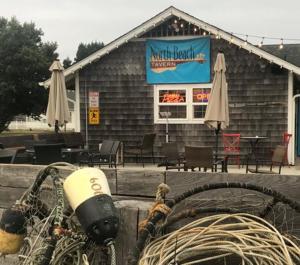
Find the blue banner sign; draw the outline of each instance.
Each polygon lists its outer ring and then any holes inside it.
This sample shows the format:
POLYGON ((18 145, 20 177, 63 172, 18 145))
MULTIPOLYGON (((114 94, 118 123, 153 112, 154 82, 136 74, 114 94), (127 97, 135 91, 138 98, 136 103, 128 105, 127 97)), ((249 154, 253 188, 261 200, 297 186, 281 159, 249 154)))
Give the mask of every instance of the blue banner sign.
POLYGON ((210 76, 210 37, 204 37, 202 38, 183 40, 147 40, 146 45, 146 66, 147 82, 151 84, 174 83, 208 83, 211 81, 210 76))

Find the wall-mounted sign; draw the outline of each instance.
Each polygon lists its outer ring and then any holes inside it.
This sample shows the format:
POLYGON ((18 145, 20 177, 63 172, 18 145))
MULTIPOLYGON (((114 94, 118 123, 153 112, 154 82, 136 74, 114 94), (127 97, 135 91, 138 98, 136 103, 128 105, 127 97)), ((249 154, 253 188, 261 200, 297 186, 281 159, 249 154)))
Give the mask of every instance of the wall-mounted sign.
POLYGON ((185 90, 160 90, 159 93, 159 102, 162 103, 182 103, 186 102, 186 95, 185 90))
POLYGON ((89 93, 89 107, 92 108, 99 108, 99 92, 91 91, 89 93))
POLYGON ((210 94, 210 91, 209 90, 197 89, 193 89, 193 102, 208 102, 210 94))
POLYGON ((204 37, 202 38, 184 40, 174 40, 170 41, 162 40, 147 40, 146 45, 146 66, 147 82, 152 84, 167 83, 206 83, 210 82, 210 37, 204 37))
POLYGON ((98 125, 100 122, 100 112, 99 108, 89 108, 89 124, 92 125, 98 125))

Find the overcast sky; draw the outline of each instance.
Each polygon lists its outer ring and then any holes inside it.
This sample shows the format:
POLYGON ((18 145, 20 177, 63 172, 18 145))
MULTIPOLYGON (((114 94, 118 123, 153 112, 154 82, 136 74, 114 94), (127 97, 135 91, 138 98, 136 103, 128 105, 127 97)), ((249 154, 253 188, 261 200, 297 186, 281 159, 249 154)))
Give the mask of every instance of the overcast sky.
MULTIPOLYGON (((300 44, 300 0, 253 0, 249 1, 237 0, 182 0, 178 1, 158 0, 85 0, 0 0, 0 16, 8 18, 14 16, 21 22, 34 22, 38 28, 42 29, 44 33, 43 41, 57 41, 61 61, 67 57, 74 59, 79 42, 88 43, 94 41, 101 41, 107 44, 160 12, 171 5, 195 17, 229 32, 289 39, 297 39, 300 44)), ((260 39, 251 39, 254 44, 258 43, 260 39)), ((280 43, 280 40, 274 40, 270 42, 280 43)))

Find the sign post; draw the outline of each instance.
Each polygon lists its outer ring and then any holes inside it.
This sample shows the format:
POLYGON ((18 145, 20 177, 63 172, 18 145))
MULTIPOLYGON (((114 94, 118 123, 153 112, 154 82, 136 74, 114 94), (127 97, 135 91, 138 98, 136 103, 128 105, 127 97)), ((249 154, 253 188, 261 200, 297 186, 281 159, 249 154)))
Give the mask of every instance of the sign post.
POLYGON ((100 117, 99 100, 99 92, 91 91, 89 93, 89 109, 88 116, 89 125, 99 125, 100 123, 100 117))

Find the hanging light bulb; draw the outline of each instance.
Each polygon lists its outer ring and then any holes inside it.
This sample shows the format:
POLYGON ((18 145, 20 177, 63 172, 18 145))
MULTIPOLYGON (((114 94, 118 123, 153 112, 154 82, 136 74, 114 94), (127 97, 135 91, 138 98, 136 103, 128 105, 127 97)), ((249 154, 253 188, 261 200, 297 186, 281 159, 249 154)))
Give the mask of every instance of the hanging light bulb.
POLYGON ((203 36, 206 36, 206 31, 203 31, 203 36))
POLYGON ((178 24, 176 23, 178 22, 176 18, 174 21, 175 24, 178 24))
POLYGON ((248 35, 246 35, 246 38, 244 42, 244 45, 247 45, 248 43, 248 35))
POLYGON ((182 24, 181 22, 180 27, 183 28, 184 26, 183 22, 182 24))
POLYGON ((198 28, 197 30, 197 27, 194 27, 194 32, 197 32, 198 28))
POLYGON ((258 47, 260 47, 261 48, 263 44, 264 38, 263 36, 262 39, 260 43, 259 42, 258 47))
POLYGON ((281 42, 279 46, 279 49, 283 49, 283 39, 281 37, 281 42))

